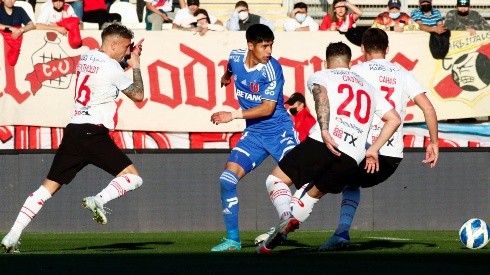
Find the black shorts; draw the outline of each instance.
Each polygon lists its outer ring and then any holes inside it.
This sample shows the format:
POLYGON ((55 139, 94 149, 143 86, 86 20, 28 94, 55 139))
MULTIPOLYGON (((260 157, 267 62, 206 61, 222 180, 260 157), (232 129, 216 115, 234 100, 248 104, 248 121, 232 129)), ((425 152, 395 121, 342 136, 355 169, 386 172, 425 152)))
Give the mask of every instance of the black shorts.
POLYGON ((364 168, 365 164, 365 159, 361 162, 359 166, 359 170, 352 183, 348 183, 349 186, 354 187, 358 187, 367 188, 375 186, 385 181, 394 173, 401 162, 402 158, 391 157, 387 156, 379 155, 379 171, 374 173, 367 173, 364 168))
POLYGON ((68 124, 64 131, 63 138, 59 148, 56 153, 47 177, 47 179, 51 180, 63 185, 71 182, 77 173, 87 165, 92 164, 115 176, 128 166, 132 164, 131 160, 120 150, 110 136, 107 128, 91 124, 68 124))
POLYGON ((324 193, 338 193, 342 191, 346 183, 346 178, 352 177, 358 170, 357 162, 352 158, 346 154, 342 153, 340 157, 336 156, 329 151, 325 144, 308 137, 302 142, 285 155, 283 159, 279 162, 279 166, 284 173, 291 179, 297 189, 305 184, 313 181, 318 189, 324 193))

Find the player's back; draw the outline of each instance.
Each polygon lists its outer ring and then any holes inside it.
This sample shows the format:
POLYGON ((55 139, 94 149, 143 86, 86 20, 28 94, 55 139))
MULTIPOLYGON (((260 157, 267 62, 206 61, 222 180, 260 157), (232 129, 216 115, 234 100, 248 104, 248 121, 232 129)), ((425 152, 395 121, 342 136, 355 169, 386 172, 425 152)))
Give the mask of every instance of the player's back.
MULTIPOLYGON (((402 123, 393 136, 389 143, 385 144, 380 151, 381 154, 396 157, 403 157, 403 133, 402 135, 403 119, 405 116, 407 103, 417 95, 424 92, 425 90, 412 74, 401 67, 390 62, 384 59, 374 59, 354 66, 350 69, 355 72, 365 79, 382 93, 385 98, 395 109, 399 114, 402 119, 402 123)), ((375 118, 373 122, 372 135, 375 139, 379 134, 379 132, 384 123, 380 118, 375 118)))
POLYGON ((246 120, 247 130, 259 131, 265 134, 270 133, 275 135, 280 129, 292 129, 293 125, 292 121, 284 106, 284 97, 283 93, 284 79, 282 68, 278 61, 272 57, 266 64, 259 64, 252 68, 246 67, 245 62, 248 50, 246 49, 240 49, 231 51, 229 59, 229 65, 233 71, 237 98, 241 109, 245 110, 261 105, 263 100, 267 100, 276 102, 276 107, 273 113, 269 116, 246 120))
MULTIPOLYGON (((327 89, 328 99, 330 109, 329 132, 332 137, 338 145, 338 149, 352 157, 359 163, 365 156, 365 146, 368 132, 375 114, 381 116, 392 107, 376 91, 374 87, 361 77, 353 72, 345 68, 339 69, 330 69, 317 72, 312 75, 308 80, 308 86, 311 92, 313 84, 319 84, 323 86, 327 89)), ((311 133, 310 136, 322 142, 321 134, 317 126, 315 133, 311 133)))

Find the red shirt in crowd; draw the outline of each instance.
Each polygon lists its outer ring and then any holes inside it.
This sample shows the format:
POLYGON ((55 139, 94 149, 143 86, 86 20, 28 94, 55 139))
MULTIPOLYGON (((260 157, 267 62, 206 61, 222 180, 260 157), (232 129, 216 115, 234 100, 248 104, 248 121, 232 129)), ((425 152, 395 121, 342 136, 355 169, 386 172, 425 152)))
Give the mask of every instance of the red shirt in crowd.
POLYGON ((294 126, 295 130, 299 133, 299 138, 300 142, 301 142, 306 139, 312 126, 316 123, 316 119, 312 116, 309 110, 305 107, 294 116, 294 126))

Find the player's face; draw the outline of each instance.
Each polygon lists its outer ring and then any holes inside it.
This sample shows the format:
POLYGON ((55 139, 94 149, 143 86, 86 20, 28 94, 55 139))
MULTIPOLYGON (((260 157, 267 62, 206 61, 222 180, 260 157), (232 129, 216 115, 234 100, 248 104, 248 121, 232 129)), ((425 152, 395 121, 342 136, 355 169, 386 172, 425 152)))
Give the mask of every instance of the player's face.
POLYGON ((273 41, 266 41, 268 42, 263 42, 254 44, 249 42, 248 45, 249 53, 252 54, 252 57, 255 64, 261 63, 266 64, 270 59, 272 51, 273 41))
POLYGON ((131 46, 132 44, 130 39, 124 38, 119 37, 119 38, 112 40, 113 58, 118 61, 122 60, 124 56, 129 55, 130 53, 131 46))

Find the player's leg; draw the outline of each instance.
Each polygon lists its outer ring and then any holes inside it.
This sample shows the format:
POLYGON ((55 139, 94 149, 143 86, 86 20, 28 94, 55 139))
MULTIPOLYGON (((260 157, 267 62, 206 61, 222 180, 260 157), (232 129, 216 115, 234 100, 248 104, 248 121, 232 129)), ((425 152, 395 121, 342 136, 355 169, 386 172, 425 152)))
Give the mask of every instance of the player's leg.
POLYGON ((89 162, 102 169, 116 177, 111 180, 109 184, 95 196, 90 196, 83 199, 82 205, 92 211, 94 215, 92 218, 102 225, 107 223, 106 213, 103 206, 110 201, 125 195, 127 193, 141 187, 143 181, 136 168, 128 157, 121 151, 110 137, 106 128, 93 125, 89 125, 91 136, 85 139, 85 156, 89 162))
POLYGON ((231 152, 223 172, 220 177, 220 195, 224 221, 227 233, 227 238, 224 238, 221 243, 210 250, 216 252, 229 251, 237 251, 241 249, 241 245, 239 231, 239 203, 236 186, 240 179, 242 178, 260 164, 268 155, 261 145, 260 139, 249 133, 243 135, 240 141, 231 152))
POLYGON ((74 178, 77 172, 85 166, 83 159, 76 155, 76 149, 73 138, 71 126, 65 129, 64 136, 59 148, 56 153, 47 177, 38 189, 28 196, 21 209, 10 231, 3 239, 1 243, 6 252, 16 252, 20 237, 23 231, 39 212, 46 202, 49 199, 60 189, 62 185, 67 184, 74 178))
POLYGON ((1 244, 5 252, 9 253, 14 252, 18 252, 18 248, 20 237, 23 231, 34 218, 38 213, 41 209, 46 201, 51 198, 54 193, 61 188, 61 185, 55 182, 46 179, 42 185, 38 189, 28 196, 21 209, 12 227, 6 236, 2 240, 1 244))
POLYGON ((366 173, 364 168, 365 164, 365 159, 359 165, 358 171, 352 180, 355 181, 354 185, 346 185, 342 192, 342 199, 340 211, 339 222, 334 234, 325 242, 320 246, 319 251, 329 251, 340 250, 347 247, 350 241, 350 236, 349 232, 353 222, 360 200, 360 187, 367 188, 377 185, 387 180, 396 170, 402 159, 398 158, 390 157, 379 155, 379 172, 373 173, 366 173))

